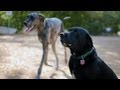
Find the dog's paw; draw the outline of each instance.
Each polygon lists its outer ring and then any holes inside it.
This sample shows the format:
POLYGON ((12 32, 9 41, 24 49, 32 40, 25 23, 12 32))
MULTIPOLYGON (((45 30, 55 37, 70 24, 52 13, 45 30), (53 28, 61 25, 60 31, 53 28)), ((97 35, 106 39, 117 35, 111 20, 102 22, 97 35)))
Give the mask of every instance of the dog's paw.
POLYGON ((46 62, 45 61, 45 65, 51 67, 53 67, 53 65, 51 65, 46 62))
POLYGON ((40 76, 38 75, 34 78, 36 79, 40 79, 40 76))
POLYGON ((72 75, 72 79, 75 79, 75 75, 73 73, 72 75))

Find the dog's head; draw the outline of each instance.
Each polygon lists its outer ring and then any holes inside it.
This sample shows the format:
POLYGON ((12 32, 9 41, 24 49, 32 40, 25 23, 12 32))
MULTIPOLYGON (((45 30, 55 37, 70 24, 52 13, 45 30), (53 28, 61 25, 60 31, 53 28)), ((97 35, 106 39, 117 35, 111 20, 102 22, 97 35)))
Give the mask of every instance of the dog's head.
POLYGON ((40 25, 41 22, 44 22, 44 17, 45 19, 44 15, 36 13, 29 13, 31 14, 27 14, 29 15, 27 16, 25 21, 24 22, 25 29, 24 30, 25 32, 29 32, 36 28, 40 25))
POLYGON ((65 32, 60 34, 61 42, 64 46, 69 48, 74 52, 79 52, 80 50, 80 52, 84 50, 91 49, 93 47, 93 43, 91 38, 88 32, 86 32, 88 31, 83 28, 79 27, 73 27, 67 30, 70 32, 65 32))

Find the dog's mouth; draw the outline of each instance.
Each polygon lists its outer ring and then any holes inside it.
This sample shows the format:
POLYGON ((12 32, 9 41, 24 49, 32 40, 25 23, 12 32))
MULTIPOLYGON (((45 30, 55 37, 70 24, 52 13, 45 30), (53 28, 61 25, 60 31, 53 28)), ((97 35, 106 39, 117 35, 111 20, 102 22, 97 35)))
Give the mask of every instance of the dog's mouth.
POLYGON ((31 27, 26 27, 25 25, 24 30, 26 32, 30 32, 34 29, 36 25, 32 25, 31 27))
POLYGON ((64 44, 62 45, 66 47, 67 46, 66 43, 62 43, 64 44))
POLYGON ((71 47, 72 45, 69 39, 66 38, 68 37, 67 33, 61 33, 60 36, 61 42, 63 46, 67 47, 71 47))
POLYGON ((72 45, 73 44, 69 44, 63 43, 63 45, 67 47, 71 47, 72 45))
POLYGON ((73 44, 67 43, 62 42, 62 45, 65 47, 71 47, 72 45, 73 44))
POLYGON ((71 47, 72 45, 72 44, 67 42, 66 40, 61 38, 61 42, 64 47, 71 47))

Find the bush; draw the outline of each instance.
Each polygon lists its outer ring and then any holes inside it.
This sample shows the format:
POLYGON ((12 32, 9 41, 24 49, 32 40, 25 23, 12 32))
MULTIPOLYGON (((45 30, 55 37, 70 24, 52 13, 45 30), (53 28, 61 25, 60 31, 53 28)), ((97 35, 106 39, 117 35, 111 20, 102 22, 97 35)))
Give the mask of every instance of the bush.
MULTIPOLYGON (((100 35, 102 33, 103 29, 107 27, 111 27, 113 29, 113 33, 117 33, 120 29, 120 24, 119 26, 120 20, 120 11, 42 11, 41 13, 45 14, 46 17, 57 17, 63 20, 64 17, 69 16, 72 18, 68 20, 65 20, 64 22, 65 28, 73 27, 74 26, 78 26, 83 27, 87 29, 88 29, 89 32, 94 35, 100 35)), ((11 22, 10 20, 11 26, 11 27, 16 28, 17 28, 18 32, 21 30, 22 30, 23 25, 23 21, 24 21, 28 13, 32 11, 13 11, 13 16, 11 18, 11 22)), ((0 11, 0 25, 3 26, 8 26, 8 18, 5 14, 5 11, 0 11)), ((39 10, 38 12, 40 12, 39 10)))

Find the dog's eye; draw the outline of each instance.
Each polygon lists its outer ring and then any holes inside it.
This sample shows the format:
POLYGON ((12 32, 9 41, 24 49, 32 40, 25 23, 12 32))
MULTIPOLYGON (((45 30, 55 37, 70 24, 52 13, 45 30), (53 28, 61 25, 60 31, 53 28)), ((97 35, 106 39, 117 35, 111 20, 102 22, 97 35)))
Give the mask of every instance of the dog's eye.
POLYGON ((32 16, 29 17, 31 18, 29 19, 34 20, 34 17, 32 16))
POLYGON ((78 30, 73 31, 76 33, 77 31, 78 30))

